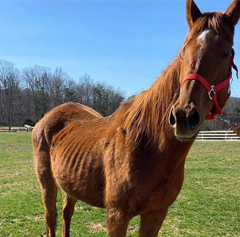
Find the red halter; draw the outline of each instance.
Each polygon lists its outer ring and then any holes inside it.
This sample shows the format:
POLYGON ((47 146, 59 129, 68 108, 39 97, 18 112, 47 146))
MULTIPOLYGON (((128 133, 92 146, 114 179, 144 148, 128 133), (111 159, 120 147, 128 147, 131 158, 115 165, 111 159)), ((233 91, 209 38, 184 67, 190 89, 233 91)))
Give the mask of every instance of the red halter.
POLYGON ((233 68, 236 70, 237 77, 238 79, 238 69, 234 62, 234 56, 235 54, 233 48, 230 60, 230 66, 231 66, 230 70, 229 75, 226 79, 217 85, 210 85, 201 75, 197 74, 188 74, 184 80, 183 79, 182 85, 188 80, 196 80, 200 81, 207 91, 208 93, 209 99, 214 101, 215 107, 215 112, 213 113, 210 112, 205 118, 209 120, 214 119, 215 115, 217 115, 221 114, 221 109, 218 103, 217 96, 217 92, 224 88, 226 86, 227 86, 232 76, 231 68, 233 68))

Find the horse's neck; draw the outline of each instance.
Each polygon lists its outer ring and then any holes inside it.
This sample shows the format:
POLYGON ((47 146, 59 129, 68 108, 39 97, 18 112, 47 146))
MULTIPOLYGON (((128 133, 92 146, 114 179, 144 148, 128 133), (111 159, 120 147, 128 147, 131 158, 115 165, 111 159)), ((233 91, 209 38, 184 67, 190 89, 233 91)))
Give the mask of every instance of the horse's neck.
POLYGON ((129 108, 127 117, 125 123, 126 128, 129 132, 132 139, 136 140, 140 139, 144 134, 148 137, 150 141, 160 145, 159 146, 163 145, 171 139, 175 139, 172 128, 170 126, 168 119, 170 110, 175 101, 177 100, 179 91, 179 84, 180 66, 177 58, 163 73, 148 90, 143 92, 135 98, 132 104, 129 108))
MULTIPOLYGON (((193 142, 182 142, 176 139, 174 132, 169 123, 169 113, 172 106, 178 98, 179 92, 179 77, 180 75, 178 62, 175 62, 169 66, 151 87, 133 99, 121 105, 114 115, 110 118, 113 126, 110 126, 112 131, 115 127, 119 128, 113 130, 117 131, 121 128, 123 139, 126 139, 125 143, 130 149, 134 150, 133 154, 148 157, 152 154, 155 157, 159 157, 158 162, 165 162, 167 167, 170 169, 183 163, 188 152, 193 142)), ((121 139, 117 140, 124 144, 121 139)))

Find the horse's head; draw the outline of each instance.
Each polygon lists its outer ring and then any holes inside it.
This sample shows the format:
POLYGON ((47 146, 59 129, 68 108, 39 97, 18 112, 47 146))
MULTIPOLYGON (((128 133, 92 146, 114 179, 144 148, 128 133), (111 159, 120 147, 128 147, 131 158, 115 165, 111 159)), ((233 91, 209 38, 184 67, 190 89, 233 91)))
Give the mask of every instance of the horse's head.
POLYGON ((229 96, 229 82, 231 78, 231 70, 234 66, 233 59, 234 53, 232 49, 233 43, 234 28, 238 21, 240 16, 240 0, 234 0, 225 13, 217 12, 201 13, 197 6, 193 0, 187 0, 186 8, 187 12, 187 19, 189 27, 189 33, 179 54, 180 66, 180 75, 179 79, 180 87, 179 97, 171 109, 169 118, 170 122, 174 129, 176 137, 182 140, 191 140, 196 137, 200 129, 205 118, 210 119, 215 115, 221 113, 221 109, 225 104, 229 96))

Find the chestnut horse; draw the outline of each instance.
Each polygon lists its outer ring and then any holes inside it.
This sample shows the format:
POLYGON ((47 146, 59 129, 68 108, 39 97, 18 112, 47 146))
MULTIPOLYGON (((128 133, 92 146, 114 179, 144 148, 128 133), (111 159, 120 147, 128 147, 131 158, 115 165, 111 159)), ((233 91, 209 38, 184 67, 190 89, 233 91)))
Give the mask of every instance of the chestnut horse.
POLYGON ((40 182, 45 212, 47 235, 51 237, 55 237, 57 212, 56 208, 56 200, 58 188, 64 189, 66 195, 63 206, 63 237, 70 236, 70 223, 76 201, 80 200, 96 207, 106 208, 108 237, 125 237, 130 219, 137 215, 141 216, 139 233, 139 237, 156 237, 170 206, 176 199, 181 189, 184 177, 184 165, 187 154, 205 119, 220 113, 229 96, 229 81, 231 77, 231 70, 234 66, 232 51, 234 28, 240 18, 240 0, 234 0, 224 13, 218 12, 201 13, 193 0, 186 0, 187 21, 189 26, 189 33, 182 48, 174 61, 162 74, 150 88, 129 101, 123 103, 115 113, 108 117, 103 117, 95 111, 83 105, 76 103, 66 103, 55 108, 46 114, 35 127, 32 136, 36 170, 40 182))

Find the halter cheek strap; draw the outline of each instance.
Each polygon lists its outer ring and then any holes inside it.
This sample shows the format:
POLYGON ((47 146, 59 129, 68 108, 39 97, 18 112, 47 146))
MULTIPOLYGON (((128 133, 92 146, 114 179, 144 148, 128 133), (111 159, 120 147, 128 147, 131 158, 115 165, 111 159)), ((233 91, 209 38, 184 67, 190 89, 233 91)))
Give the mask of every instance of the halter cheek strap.
POLYGON ((231 68, 232 68, 235 70, 236 70, 237 76, 238 79, 238 69, 234 62, 234 51, 232 48, 232 54, 230 60, 230 66, 231 66, 230 70, 229 75, 226 79, 217 85, 213 85, 209 84, 209 82, 204 79, 201 75, 197 74, 188 74, 185 78, 182 83, 182 85, 188 80, 197 80, 202 83, 202 84, 205 88, 206 89, 210 100, 212 100, 215 106, 215 110, 214 113, 210 113, 204 117, 208 120, 210 120, 214 119, 215 115, 217 115, 221 114, 221 109, 218 103, 217 96, 217 92, 218 92, 222 89, 227 86, 232 76, 231 68))

